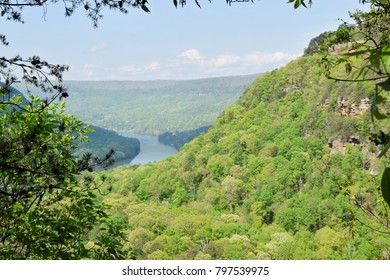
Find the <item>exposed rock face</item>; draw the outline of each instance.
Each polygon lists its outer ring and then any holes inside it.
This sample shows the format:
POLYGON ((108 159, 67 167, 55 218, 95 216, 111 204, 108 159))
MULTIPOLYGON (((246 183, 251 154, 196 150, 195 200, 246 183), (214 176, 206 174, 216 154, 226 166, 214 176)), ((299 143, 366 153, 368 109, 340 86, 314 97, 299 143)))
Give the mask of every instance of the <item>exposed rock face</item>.
POLYGON ((337 55, 349 49, 352 45, 352 43, 348 42, 350 43, 343 43, 337 44, 333 46, 329 49, 329 53, 332 55, 337 55))
POLYGON ((379 163, 379 161, 376 153, 369 151, 369 149, 367 146, 363 146, 362 148, 362 152, 367 156, 367 158, 365 166, 364 166, 366 170, 368 170, 370 175, 375 176, 376 176, 380 175, 382 167, 379 163))
POLYGON ((292 92, 296 90, 297 90, 301 89, 297 86, 293 85, 288 87, 287 87, 283 89, 284 94, 285 93, 289 93, 292 92))
POLYGON ((363 168, 368 171, 370 175, 374 176, 378 176, 381 172, 382 167, 379 161, 375 152, 369 150, 368 146, 363 144, 360 139, 356 136, 350 136, 347 140, 343 140, 339 138, 334 140, 328 140, 328 144, 330 148, 330 154, 335 154, 339 153, 345 157, 346 151, 346 145, 349 143, 355 146, 360 147, 364 155, 363 159, 363 168))
MULTIPOLYGON (((330 154, 334 154, 339 153, 345 156, 346 152, 346 147, 348 143, 361 148, 363 153, 365 154, 364 164, 364 168, 369 171, 372 176, 376 176, 380 174, 381 166, 377 162, 377 155, 369 150, 368 146, 361 141, 358 136, 352 136, 347 139, 329 139, 328 143, 330 150, 330 154)), ((360 103, 358 106, 349 99, 344 97, 338 97, 337 102, 337 106, 335 110, 339 113, 341 117, 358 116, 368 111, 371 105, 369 98, 360 99, 360 103)), ((323 110, 329 109, 330 104, 329 99, 326 99, 321 106, 323 110)))
POLYGON ((331 149, 330 155, 331 154, 342 153, 340 154, 345 155, 346 149, 345 142, 344 142, 340 139, 336 139, 334 140, 330 140, 329 139, 328 144, 331 149))
POLYGON ((352 116, 361 115, 365 112, 370 108, 370 100, 367 98, 361 99, 361 101, 359 105, 357 105, 351 102, 352 101, 346 98, 340 97, 336 100, 338 105, 340 115, 344 117, 348 116, 352 116))

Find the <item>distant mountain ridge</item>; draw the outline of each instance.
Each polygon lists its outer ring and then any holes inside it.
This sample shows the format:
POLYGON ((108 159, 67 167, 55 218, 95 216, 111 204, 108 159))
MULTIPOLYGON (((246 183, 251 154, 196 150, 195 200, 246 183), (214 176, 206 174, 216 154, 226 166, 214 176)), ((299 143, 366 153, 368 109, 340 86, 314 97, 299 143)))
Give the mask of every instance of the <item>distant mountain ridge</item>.
POLYGON ((158 135, 167 131, 183 131, 196 129, 202 126, 210 125, 223 110, 227 106, 236 101, 241 94, 255 79, 259 74, 235 76, 190 80, 165 80, 143 81, 69 81, 65 83, 70 94, 66 101, 68 112, 88 123, 116 131, 123 131, 141 134, 158 135))

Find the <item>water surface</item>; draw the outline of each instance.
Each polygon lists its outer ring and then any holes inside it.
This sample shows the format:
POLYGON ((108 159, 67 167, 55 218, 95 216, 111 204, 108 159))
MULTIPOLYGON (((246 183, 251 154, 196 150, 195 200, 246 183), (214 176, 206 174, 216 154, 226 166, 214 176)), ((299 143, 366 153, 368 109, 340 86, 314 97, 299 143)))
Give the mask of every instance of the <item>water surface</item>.
POLYGON ((139 139, 140 143, 140 152, 131 162, 123 163, 123 165, 128 165, 145 164, 159 161, 163 160, 169 156, 176 154, 177 150, 170 146, 165 145, 158 142, 158 137, 156 136, 143 135, 131 133, 124 132, 120 132, 119 134, 126 137, 130 137, 139 139))

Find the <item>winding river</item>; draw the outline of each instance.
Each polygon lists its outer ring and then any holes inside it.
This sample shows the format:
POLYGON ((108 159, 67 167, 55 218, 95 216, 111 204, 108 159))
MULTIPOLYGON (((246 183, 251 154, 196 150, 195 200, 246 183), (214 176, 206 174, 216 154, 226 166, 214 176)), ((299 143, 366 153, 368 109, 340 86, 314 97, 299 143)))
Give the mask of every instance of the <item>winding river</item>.
POLYGON ((172 147, 162 144, 158 142, 158 137, 156 136, 143 135, 131 133, 124 132, 120 132, 119 134, 126 137, 138 138, 140 142, 140 153, 130 162, 125 162, 120 165, 128 165, 145 164, 159 161, 163 160, 169 156, 176 154, 177 150, 172 147))

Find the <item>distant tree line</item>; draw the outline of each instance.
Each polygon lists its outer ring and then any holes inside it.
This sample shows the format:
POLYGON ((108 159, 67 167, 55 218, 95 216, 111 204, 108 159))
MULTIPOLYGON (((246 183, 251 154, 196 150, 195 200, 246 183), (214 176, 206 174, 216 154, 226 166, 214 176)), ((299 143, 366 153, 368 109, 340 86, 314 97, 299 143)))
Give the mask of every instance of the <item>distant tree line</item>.
POLYGON ((212 125, 207 125, 209 126, 203 126, 199 128, 192 130, 178 132, 177 130, 175 133, 170 132, 166 132, 158 136, 158 141, 163 144, 174 147, 175 149, 179 151, 184 145, 185 144, 189 142, 201 134, 207 132, 211 126, 212 125))
POLYGON ((140 150, 140 141, 136 138, 130 138, 122 136, 115 132, 95 126, 90 126, 94 131, 87 134, 89 142, 80 142, 76 151, 76 155, 81 155, 86 153, 90 153, 96 156, 100 157, 106 155, 110 150, 114 150, 114 157, 115 161, 126 160, 131 160, 139 154, 140 150))

